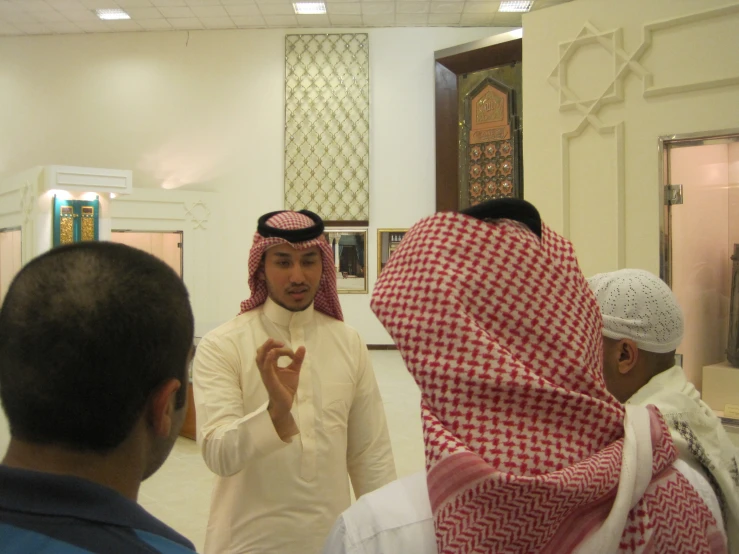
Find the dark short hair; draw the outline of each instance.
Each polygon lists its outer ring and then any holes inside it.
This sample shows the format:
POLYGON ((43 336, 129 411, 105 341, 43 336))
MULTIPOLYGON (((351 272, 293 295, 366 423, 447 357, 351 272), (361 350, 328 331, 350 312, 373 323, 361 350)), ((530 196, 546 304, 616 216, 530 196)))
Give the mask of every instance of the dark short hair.
POLYGON ((153 391, 172 378, 182 381, 176 400, 178 409, 186 403, 187 365, 192 344, 194 323, 187 291, 180 277, 163 262, 145 252, 120 244, 104 242, 87 242, 55 248, 33 260, 23 268, 12 282, 0 311, 0 397, 14 438, 34 443, 57 444, 79 450, 107 451, 119 445, 130 433, 153 391))

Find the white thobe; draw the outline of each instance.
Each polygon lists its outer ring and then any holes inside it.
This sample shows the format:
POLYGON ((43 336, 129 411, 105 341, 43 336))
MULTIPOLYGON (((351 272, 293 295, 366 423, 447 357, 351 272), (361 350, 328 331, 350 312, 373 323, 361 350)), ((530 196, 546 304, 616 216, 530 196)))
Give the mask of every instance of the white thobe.
POLYGON ((383 406, 366 347, 355 329, 310 307, 303 312, 290 312, 269 300, 262 306, 239 316, 207 334, 198 345, 194 365, 194 394, 197 418, 197 437, 207 466, 216 474, 204 552, 215 554, 311 554, 319 551, 336 517, 350 505, 349 475, 357 497, 395 480, 395 469, 383 406), (278 437, 267 410, 268 396, 256 364, 256 350, 271 336, 294 350, 301 346, 307 348, 291 413, 301 432, 285 443, 278 437))
POLYGON ((426 472, 422 471, 400 479, 376 491, 361 498, 339 517, 331 531, 324 547, 323 554, 437 554, 437 548, 433 514, 428 494, 426 472))
MULTIPOLYGON (((419 472, 403 478, 365 496, 355 503, 338 518, 325 543, 323 554, 437 554, 436 534, 425 472, 419 472)), ((674 463, 674 468, 684 475, 696 490, 720 523, 721 513, 718 500, 705 475, 680 459, 674 463)))

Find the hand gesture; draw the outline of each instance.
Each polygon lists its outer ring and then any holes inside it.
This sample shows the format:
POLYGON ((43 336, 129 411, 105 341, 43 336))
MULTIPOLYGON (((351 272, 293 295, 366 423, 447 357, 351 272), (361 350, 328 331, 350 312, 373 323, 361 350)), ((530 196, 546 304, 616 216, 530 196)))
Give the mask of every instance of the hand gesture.
POLYGON ((300 347, 294 353, 291 349, 284 347, 283 343, 270 338, 258 349, 256 359, 262 380, 268 393, 269 399, 268 409, 273 420, 280 420, 289 414, 299 383, 299 375, 306 352, 304 347, 300 347), (291 357, 291 363, 285 367, 280 367, 277 362, 280 357, 291 357))

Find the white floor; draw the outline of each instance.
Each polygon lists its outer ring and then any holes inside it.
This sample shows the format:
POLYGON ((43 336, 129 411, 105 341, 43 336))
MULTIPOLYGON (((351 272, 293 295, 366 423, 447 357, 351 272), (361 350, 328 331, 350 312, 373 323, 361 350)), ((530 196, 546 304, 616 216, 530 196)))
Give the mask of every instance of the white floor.
MULTIPOLYGON (((138 501, 151 513, 191 540, 200 553, 203 549, 205 530, 210 503, 210 497, 213 475, 206 467, 195 442, 184 438, 179 438, 170 456, 162 468, 142 485, 138 501)), ((422 470, 424 466, 424 457, 419 403, 420 393, 397 351, 371 351, 371 357, 385 406, 398 475, 403 476, 422 470)))

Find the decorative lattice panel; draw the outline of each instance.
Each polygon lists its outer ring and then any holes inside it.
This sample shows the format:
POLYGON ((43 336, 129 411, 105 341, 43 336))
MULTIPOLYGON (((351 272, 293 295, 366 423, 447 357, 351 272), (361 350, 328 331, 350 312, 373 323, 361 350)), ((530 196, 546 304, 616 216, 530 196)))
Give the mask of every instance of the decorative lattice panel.
POLYGON ((367 34, 286 35, 286 81, 285 184, 286 209, 310 209, 328 221, 369 221, 369 47, 367 34))

